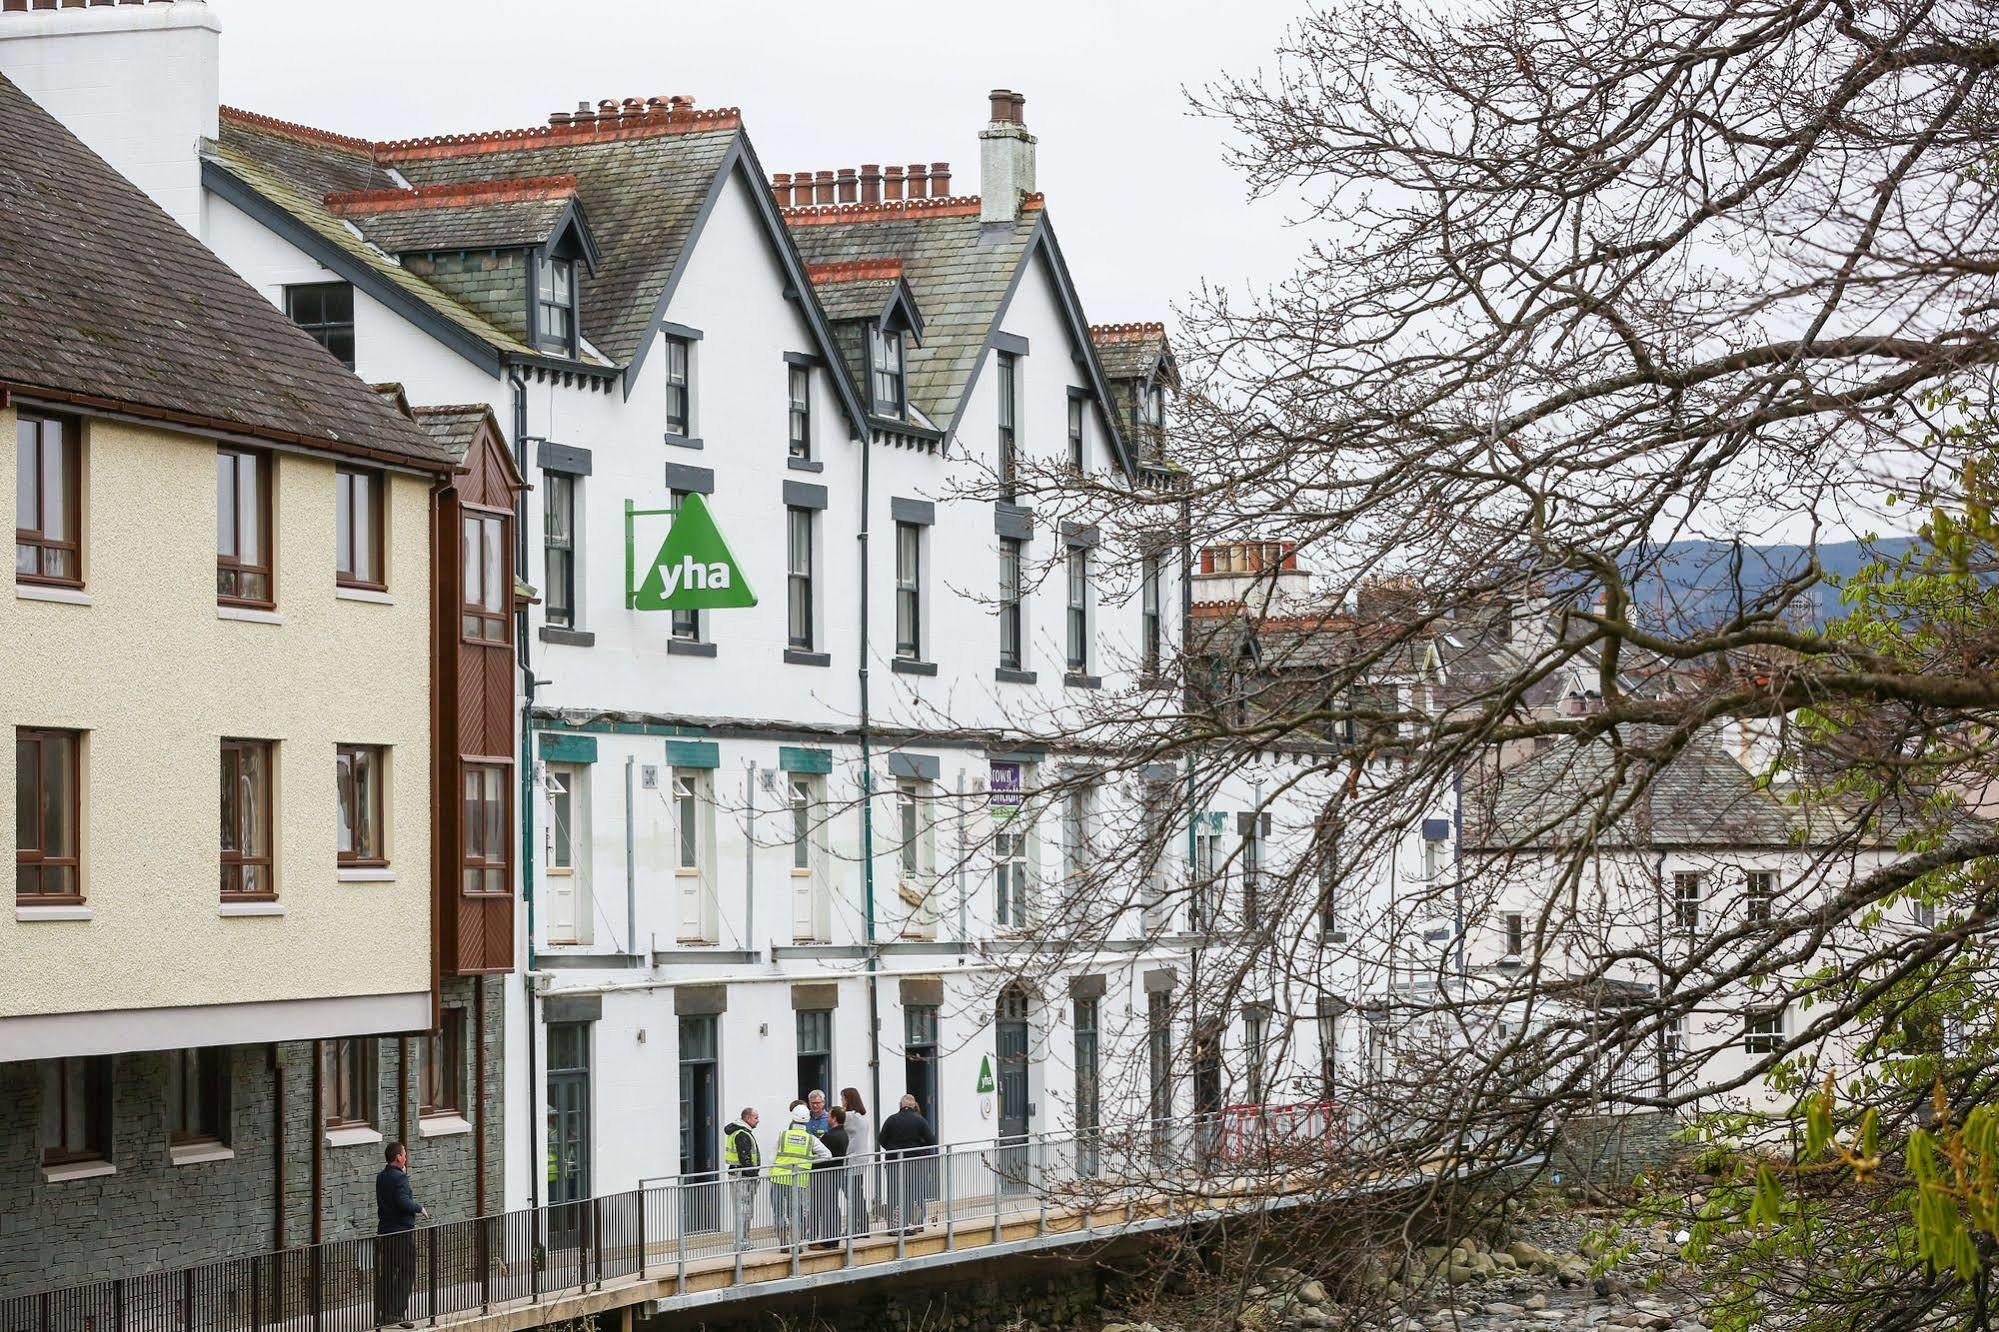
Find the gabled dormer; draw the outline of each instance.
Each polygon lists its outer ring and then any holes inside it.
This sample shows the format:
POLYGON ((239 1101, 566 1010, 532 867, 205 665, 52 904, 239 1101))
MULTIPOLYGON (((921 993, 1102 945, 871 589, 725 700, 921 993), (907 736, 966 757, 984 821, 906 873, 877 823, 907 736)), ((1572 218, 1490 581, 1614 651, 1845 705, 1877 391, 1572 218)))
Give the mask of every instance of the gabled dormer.
POLYGON ((1164 463, 1165 398, 1169 391, 1177 393, 1181 385, 1177 364, 1162 323, 1091 325, 1090 334, 1126 436, 1135 442, 1138 462, 1164 463))
POLYGON ((807 270, 851 377, 870 416, 885 425, 930 425, 909 400, 908 350, 922 343, 923 319, 898 259, 868 259, 811 265, 807 270))
POLYGON ((378 249, 396 257, 405 268, 549 357, 575 360, 581 353, 581 275, 596 270, 599 255, 571 176, 462 182, 421 187, 329 194, 325 205, 378 249))

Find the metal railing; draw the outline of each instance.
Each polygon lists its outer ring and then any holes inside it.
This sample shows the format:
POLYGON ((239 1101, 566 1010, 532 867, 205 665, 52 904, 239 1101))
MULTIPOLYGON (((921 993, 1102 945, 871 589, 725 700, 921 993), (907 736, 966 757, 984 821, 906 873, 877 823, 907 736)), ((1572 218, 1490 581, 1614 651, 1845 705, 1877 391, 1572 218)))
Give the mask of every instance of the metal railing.
POLYGON ((404 1322, 428 1324, 581 1294, 625 1278, 685 1278, 690 1270, 729 1269, 738 1283, 748 1262, 766 1279, 774 1258, 794 1274, 817 1252, 893 1243, 898 1258, 920 1237, 941 1238, 946 1253, 964 1244, 996 1244, 1025 1225, 1045 1236, 1050 1218, 1081 1217, 1081 1234, 1091 1233, 1104 1210, 1121 1208, 1124 1222, 1158 1197, 1228 1197, 1247 1175, 1323 1157, 1347 1138, 1346 1114, 1336 1105, 1239 1107, 1198 1119, 1150 1122, 1078 1133, 1032 1135, 908 1152, 853 1155, 790 1177, 765 1164, 754 1175, 722 1173, 681 1176, 621 1193, 423 1227, 400 1235, 358 1237, 0 1299, 0 1332, 363 1332, 404 1322))

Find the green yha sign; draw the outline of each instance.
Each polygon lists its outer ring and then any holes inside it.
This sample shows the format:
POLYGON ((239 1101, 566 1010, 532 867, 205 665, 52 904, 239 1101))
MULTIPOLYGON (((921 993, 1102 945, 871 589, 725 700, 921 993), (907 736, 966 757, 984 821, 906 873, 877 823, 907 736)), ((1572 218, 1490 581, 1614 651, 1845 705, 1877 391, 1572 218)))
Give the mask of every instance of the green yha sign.
POLYGON ((756 606, 757 600, 700 494, 689 494, 682 500, 667 535, 631 599, 633 609, 651 611, 729 609, 756 606))

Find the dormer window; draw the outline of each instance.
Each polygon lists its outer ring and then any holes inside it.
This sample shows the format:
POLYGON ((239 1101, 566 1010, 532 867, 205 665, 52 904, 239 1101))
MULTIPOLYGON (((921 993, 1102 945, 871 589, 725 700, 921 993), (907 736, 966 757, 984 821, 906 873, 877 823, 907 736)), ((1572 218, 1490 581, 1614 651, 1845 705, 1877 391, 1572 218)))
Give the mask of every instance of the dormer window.
POLYGON ((575 309, 574 260, 542 256, 537 263, 535 331, 538 344, 542 349, 568 355, 574 355, 575 309))
POLYGON ((903 334, 900 330, 886 329, 878 323, 869 326, 869 352, 874 413, 899 418, 904 414, 905 398, 904 355, 903 334))
POLYGON ((1154 382, 1143 390, 1142 400, 1144 424, 1152 431, 1157 432, 1163 430, 1164 416, 1164 391, 1162 386, 1154 382))

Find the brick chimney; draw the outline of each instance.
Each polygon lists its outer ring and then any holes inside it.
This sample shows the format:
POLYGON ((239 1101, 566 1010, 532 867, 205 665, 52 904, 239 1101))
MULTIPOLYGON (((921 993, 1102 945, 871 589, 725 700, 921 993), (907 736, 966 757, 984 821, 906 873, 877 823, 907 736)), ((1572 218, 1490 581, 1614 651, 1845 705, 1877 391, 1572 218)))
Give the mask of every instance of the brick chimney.
POLYGON ((990 121, 981 134, 981 223, 1013 223, 1018 217, 1023 196, 1035 192, 1035 137, 1027 132, 1024 122, 1024 95, 1004 89, 994 89, 989 95, 990 121))
POLYGON ((0 14, 0 71, 197 237, 201 231, 200 140, 218 135, 220 20, 205 0, 154 0, 150 3, 85 3, 81 0, 29 7, 9 1, 0 14))

